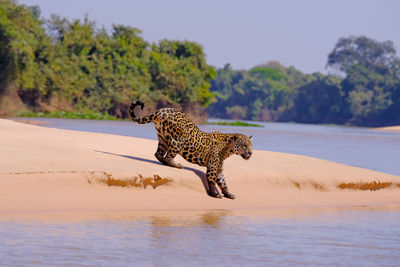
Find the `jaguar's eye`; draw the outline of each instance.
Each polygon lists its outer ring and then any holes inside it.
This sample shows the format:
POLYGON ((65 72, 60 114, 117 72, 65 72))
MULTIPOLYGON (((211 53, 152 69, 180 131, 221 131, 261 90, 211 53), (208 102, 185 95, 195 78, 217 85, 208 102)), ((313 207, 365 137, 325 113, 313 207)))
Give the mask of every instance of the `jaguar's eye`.
POLYGON ((244 144, 243 143, 242 148, 247 148, 247 146, 248 145, 244 144))

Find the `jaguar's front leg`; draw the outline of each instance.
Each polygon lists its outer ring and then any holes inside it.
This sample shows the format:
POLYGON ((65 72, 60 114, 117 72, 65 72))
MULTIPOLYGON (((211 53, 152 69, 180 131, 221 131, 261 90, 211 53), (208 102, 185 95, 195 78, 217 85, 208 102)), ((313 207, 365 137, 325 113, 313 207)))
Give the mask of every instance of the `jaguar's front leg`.
POLYGON ((234 199, 237 197, 234 194, 230 193, 226 184, 226 182, 223 173, 221 172, 218 177, 216 181, 222 192, 224 196, 225 197, 230 199, 234 199))
POLYGON ((207 167, 206 176, 208 183, 209 188, 208 193, 211 197, 220 198, 222 198, 222 195, 219 193, 217 188, 215 184, 216 182, 217 175, 217 171, 215 168, 211 167, 207 167))
POLYGON ((222 198, 222 196, 219 192, 215 184, 216 183, 208 182, 209 189, 208 194, 212 197, 218 198, 222 198))

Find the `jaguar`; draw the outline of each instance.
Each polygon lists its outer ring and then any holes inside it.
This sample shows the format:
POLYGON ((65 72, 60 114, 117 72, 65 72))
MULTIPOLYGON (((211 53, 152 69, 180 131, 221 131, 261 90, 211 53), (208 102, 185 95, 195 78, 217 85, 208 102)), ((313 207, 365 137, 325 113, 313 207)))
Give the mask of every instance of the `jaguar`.
POLYGON ((223 161, 234 154, 239 155, 247 161, 253 155, 251 137, 238 133, 226 133, 214 132, 208 133, 200 130, 184 112, 171 108, 162 108, 152 113, 142 117, 136 117, 134 110, 138 105, 143 111, 144 103, 140 101, 136 101, 131 103, 129 110, 130 117, 135 123, 144 124, 154 122, 158 139, 158 144, 157 149, 154 155, 162 164, 178 168, 184 168, 181 164, 176 163, 174 159, 178 153, 187 161, 207 168, 206 173, 206 177, 209 189, 208 194, 213 197, 220 198, 223 196, 230 199, 236 199, 235 195, 230 192, 226 183, 223 173, 223 161), (220 188, 222 196, 216 186, 216 184, 220 188))

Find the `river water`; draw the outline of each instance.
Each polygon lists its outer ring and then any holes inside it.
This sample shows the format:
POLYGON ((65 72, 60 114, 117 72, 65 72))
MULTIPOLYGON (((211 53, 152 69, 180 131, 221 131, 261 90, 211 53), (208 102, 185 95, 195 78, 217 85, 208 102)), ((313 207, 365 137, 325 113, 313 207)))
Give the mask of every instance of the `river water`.
MULTIPOLYGON (((325 266, 400 266, 400 206, 386 207, 358 207, 315 209, 308 208, 298 209, 245 210, 179 211, 80 213, 39 212, 35 213, 0 213, 0 266, 185 266, 295 266, 302 265, 325 266)), ((265 123, 264 128, 200 125, 201 129, 207 131, 236 132, 253 135, 254 148, 307 155, 394 174, 400 175, 399 157, 400 145, 400 134, 381 132, 360 128, 271 123, 265 123)), ((116 134, 156 139, 153 125, 136 125, 130 122, 36 119, 41 121, 49 127, 116 134)))
POLYGON ((175 212, 131 213, 102 214, 87 218, 75 218, 73 214, 41 214, 23 218, 12 216, 0 219, 0 266, 25 266, 29 265, 48 266, 238 266, 289 266, 302 265, 325 266, 400 266, 400 211, 387 209, 344 209, 346 210, 316 211, 305 210, 289 211, 256 211, 254 215, 224 211, 192 212, 188 214, 175 212))

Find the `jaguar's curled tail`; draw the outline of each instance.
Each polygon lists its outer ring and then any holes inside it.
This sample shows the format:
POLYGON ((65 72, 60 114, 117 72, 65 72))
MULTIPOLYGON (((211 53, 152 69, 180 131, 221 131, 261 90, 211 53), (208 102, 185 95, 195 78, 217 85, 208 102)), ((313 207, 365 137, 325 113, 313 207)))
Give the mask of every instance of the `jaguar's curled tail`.
POLYGON ((142 110, 144 109, 144 103, 138 100, 136 102, 132 102, 129 109, 129 113, 131 117, 132 120, 140 124, 143 124, 153 122, 156 117, 155 113, 153 113, 143 117, 137 117, 134 112, 135 107, 139 105, 142 110))

